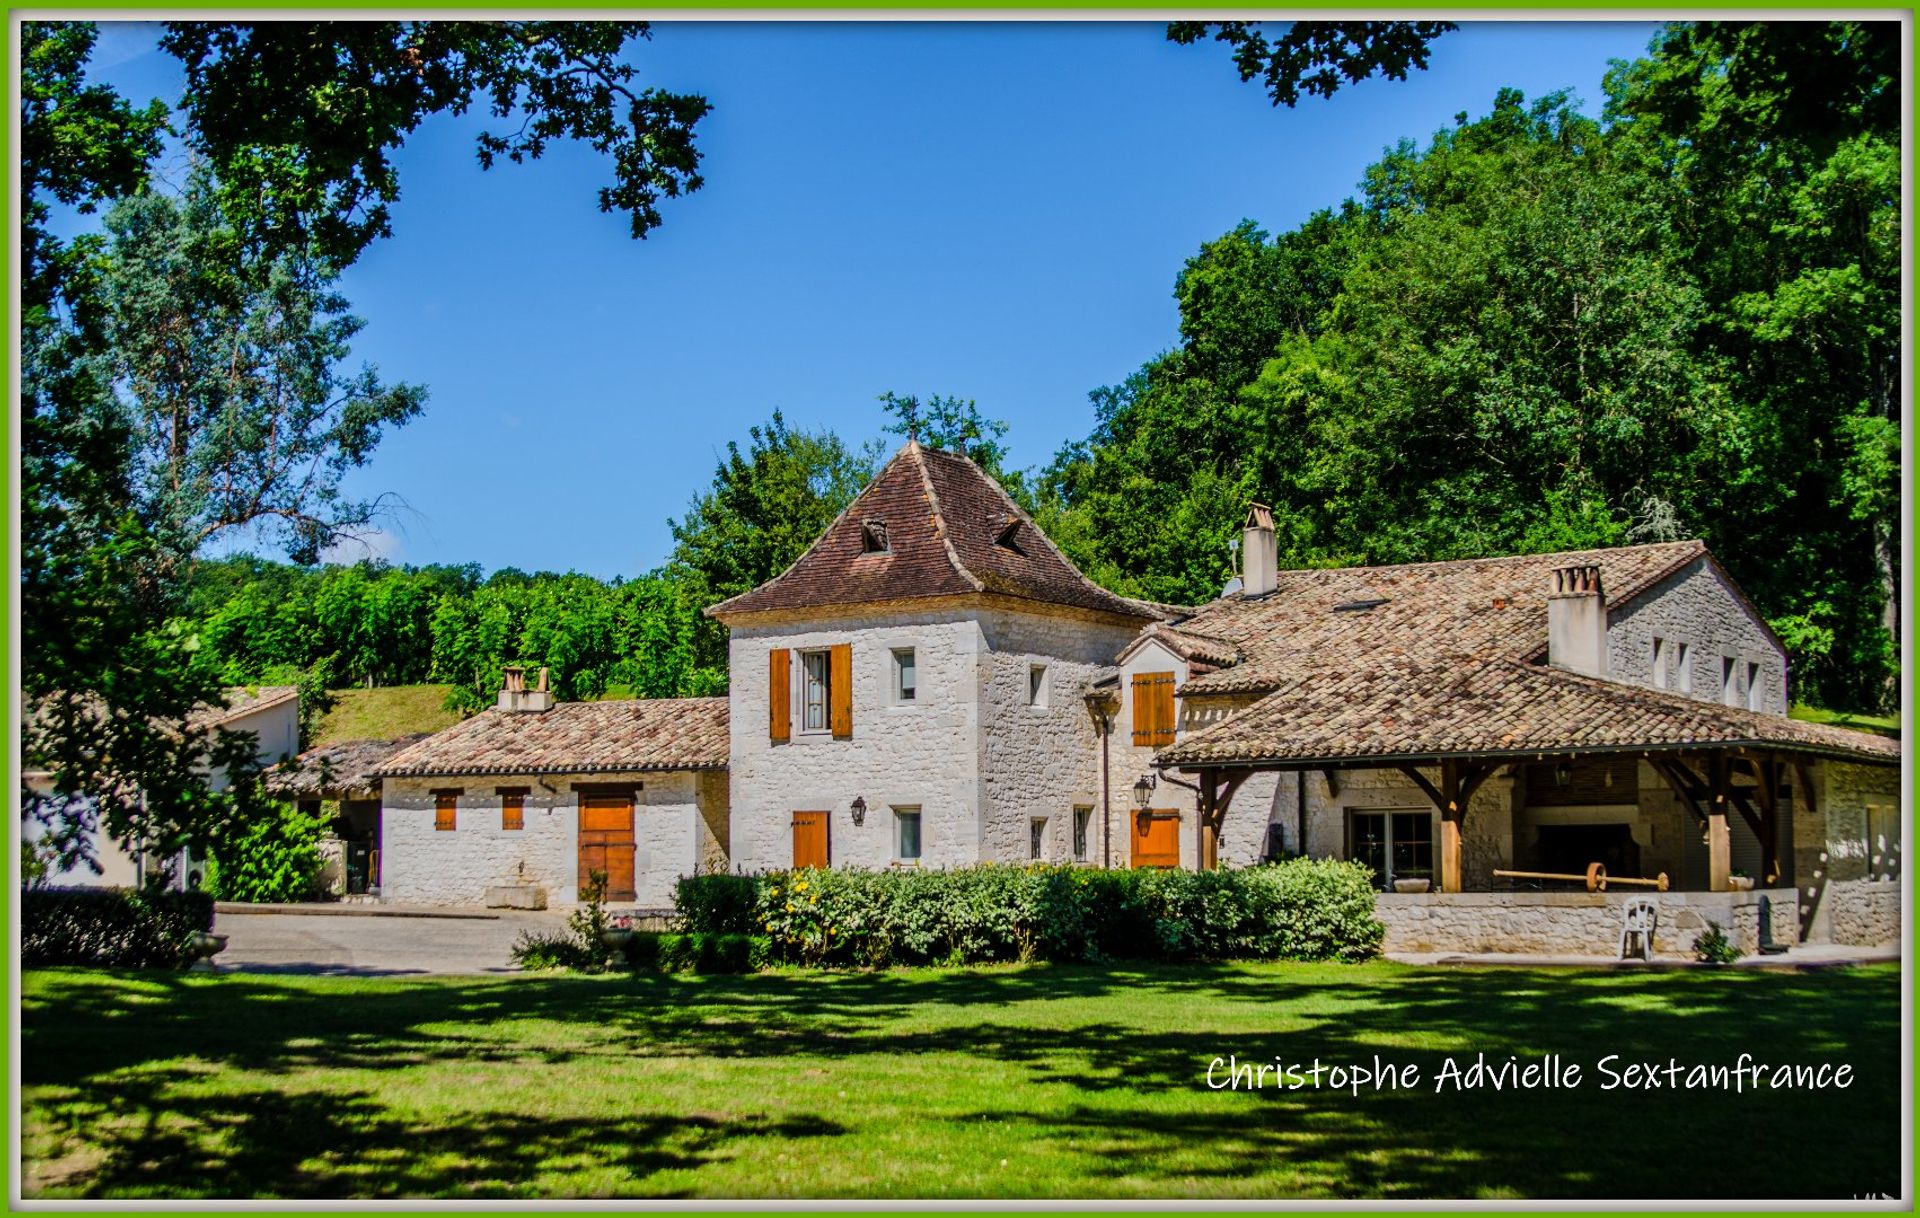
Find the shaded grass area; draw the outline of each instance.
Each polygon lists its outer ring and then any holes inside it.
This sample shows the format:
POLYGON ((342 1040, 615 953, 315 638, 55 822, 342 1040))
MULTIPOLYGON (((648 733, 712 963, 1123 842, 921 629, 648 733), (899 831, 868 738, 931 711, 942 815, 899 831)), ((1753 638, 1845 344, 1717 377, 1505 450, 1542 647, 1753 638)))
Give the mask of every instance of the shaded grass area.
POLYGON ((346 1197, 1243 1197, 1832 1198, 1899 1190, 1899 972, 1894 966, 1806 975, 1755 971, 1642 973, 1419 969, 1379 962, 1363 966, 1030 967, 853 974, 365 979, 45 970, 24 976, 22 1092, 26 1192, 39 1196, 346 1197), (1612 1052, 1634 1060, 1730 1063, 1742 1050, 1772 1062, 1851 1062, 1858 1079, 1847 1091, 1601 1091, 1594 1062, 1612 1052), (1401 1091, 1211 1091, 1204 1083, 1209 1060, 1227 1054, 1263 1060, 1420 1064, 1424 1085, 1401 1091), (1588 1082, 1574 1091, 1433 1091, 1443 1058, 1558 1053, 1585 1066, 1588 1082))
POLYGON ((1803 721, 1827 724, 1856 730, 1872 732, 1897 740, 1901 738, 1902 732, 1900 719, 1896 716, 1881 716, 1830 710, 1795 704, 1790 710, 1790 717, 1803 721))
POLYGON ((336 704, 322 716, 309 748, 355 740, 372 739, 386 740, 417 732, 437 732, 458 722, 460 716, 443 705, 452 686, 443 683, 370 688, 354 688, 330 691, 336 704))

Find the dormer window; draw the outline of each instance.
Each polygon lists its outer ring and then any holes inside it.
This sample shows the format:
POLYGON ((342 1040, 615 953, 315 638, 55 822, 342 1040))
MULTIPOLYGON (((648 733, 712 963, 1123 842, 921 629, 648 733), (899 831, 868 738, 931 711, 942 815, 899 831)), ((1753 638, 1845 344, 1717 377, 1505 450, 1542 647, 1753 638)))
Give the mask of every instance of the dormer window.
POLYGON ((871 519, 862 522, 863 553, 890 553, 889 537, 886 522, 876 519, 871 519))
POLYGON ((1024 550, 1020 547, 1018 536, 1021 523, 1017 517, 1006 522, 996 536, 995 545, 1018 554, 1024 554, 1024 550))

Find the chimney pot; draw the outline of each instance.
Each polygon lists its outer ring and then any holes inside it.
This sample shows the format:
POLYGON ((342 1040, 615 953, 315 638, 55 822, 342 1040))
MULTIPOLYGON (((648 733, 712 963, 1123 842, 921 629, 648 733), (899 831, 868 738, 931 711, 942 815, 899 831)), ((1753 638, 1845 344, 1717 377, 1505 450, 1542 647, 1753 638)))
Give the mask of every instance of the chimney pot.
POLYGON ((1244 522, 1241 551, 1242 567, 1242 595, 1257 596, 1272 593, 1277 586, 1277 549, 1272 514, 1267 505, 1251 502, 1244 522))
POLYGON ((1553 569, 1548 600, 1549 664, 1592 677, 1606 678, 1610 675, 1609 652, 1607 641, 1607 611, 1600 569, 1597 564, 1574 564, 1553 569))
POLYGON ((548 671, 543 667, 539 673, 537 690, 526 689, 524 666, 505 666, 505 681, 497 700, 497 709, 507 713, 543 712, 552 708, 555 700, 548 688, 548 671))

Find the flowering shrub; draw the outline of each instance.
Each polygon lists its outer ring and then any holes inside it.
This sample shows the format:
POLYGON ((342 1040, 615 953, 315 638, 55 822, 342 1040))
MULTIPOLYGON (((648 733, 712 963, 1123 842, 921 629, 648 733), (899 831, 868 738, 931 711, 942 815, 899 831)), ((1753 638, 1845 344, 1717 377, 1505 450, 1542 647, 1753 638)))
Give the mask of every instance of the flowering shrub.
POLYGON ((881 966, 1039 960, 1092 961, 1107 959, 1203 960, 1236 959, 1360 960, 1377 953, 1385 930, 1374 917, 1374 895, 1366 867, 1345 861, 1296 859, 1248 869, 1209 871, 1107 871, 1061 866, 986 865, 950 870, 801 870, 752 876, 701 876, 682 879, 677 895, 683 928, 689 933, 736 934, 742 891, 752 891, 751 931, 766 937, 769 961, 802 965, 881 966))

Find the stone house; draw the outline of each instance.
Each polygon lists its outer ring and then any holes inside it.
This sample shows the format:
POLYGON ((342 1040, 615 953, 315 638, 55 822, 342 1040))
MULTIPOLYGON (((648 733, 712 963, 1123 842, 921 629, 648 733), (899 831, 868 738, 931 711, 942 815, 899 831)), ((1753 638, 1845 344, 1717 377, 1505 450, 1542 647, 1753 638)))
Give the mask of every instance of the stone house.
POLYGON ((678 877, 728 866, 727 701, 721 698, 558 703, 544 687, 527 690, 519 670, 511 670, 496 707, 399 750, 380 765, 380 896, 383 901, 437 905, 514 905, 533 908, 578 902, 581 886, 594 871, 606 873, 608 902, 667 910, 678 877))

